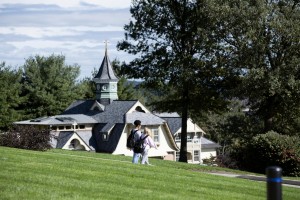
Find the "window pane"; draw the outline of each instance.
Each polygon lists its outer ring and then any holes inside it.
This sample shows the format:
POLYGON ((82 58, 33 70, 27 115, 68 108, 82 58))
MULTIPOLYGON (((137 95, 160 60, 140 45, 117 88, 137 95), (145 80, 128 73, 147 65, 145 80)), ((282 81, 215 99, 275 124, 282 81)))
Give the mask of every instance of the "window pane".
POLYGON ((159 134, 158 129, 152 129, 153 136, 154 138, 153 137, 154 142, 159 142, 159 134))
POLYGON ((176 152, 176 161, 179 161, 180 153, 181 152, 176 152))
POLYGON ((200 160, 199 157, 199 151, 197 150, 195 151, 194 152, 194 161, 199 161, 200 160))

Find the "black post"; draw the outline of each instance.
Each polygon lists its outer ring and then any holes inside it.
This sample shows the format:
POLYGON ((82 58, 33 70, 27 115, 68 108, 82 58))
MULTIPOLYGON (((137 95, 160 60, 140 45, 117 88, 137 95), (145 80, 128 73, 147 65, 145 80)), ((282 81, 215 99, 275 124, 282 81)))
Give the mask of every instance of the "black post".
POLYGON ((267 200, 282 200, 282 177, 281 179, 282 173, 282 169, 279 167, 275 166, 271 166, 271 167, 266 168, 267 182, 267 200))

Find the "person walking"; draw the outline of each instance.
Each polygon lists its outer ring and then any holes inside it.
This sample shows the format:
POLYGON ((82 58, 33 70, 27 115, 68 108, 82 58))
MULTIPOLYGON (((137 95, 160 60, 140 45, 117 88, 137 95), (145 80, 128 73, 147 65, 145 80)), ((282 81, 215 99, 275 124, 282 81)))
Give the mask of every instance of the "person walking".
MULTIPOLYGON (((139 120, 135 120, 134 123, 135 127, 132 131, 135 133, 134 136, 134 142, 137 142, 140 138, 142 134, 140 130, 141 128, 141 121, 139 120)), ((137 164, 141 155, 141 153, 138 153, 134 152, 134 149, 133 152, 133 156, 132 163, 137 164)))
POLYGON ((141 138, 145 138, 144 141, 144 146, 145 148, 142 154, 142 157, 141 164, 145 164, 149 165, 150 164, 148 158, 148 153, 149 149, 153 147, 153 148, 157 149, 157 147, 152 138, 152 133, 150 129, 145 127, 144 132, 141 136, 141 138))

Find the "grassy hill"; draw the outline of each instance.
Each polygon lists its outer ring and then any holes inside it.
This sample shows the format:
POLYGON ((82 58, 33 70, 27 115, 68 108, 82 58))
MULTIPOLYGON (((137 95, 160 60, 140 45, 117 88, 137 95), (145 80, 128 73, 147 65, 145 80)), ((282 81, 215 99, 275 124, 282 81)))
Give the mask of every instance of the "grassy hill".
MULTIPOLYGON (((0 147, 0 199, 73 199, 87 200, 96 199, 182 199, 229 200, 246 199, 253 200, 266 199, 266 183, 242 179, 218 176, 209 174, 204 171, 212 170, 212 168, 175 162, 153 159, 149 159, 153 166, 139 165, 135 165, 131 163, 131 157, 119 156, 107 154, 60 150, 56 149, 44 152, 33 151, 16 149, 4 147, 0 147)), ((299 199, 299 195, 300 189, 283 186, 283 199, 288 200, 299 199)))

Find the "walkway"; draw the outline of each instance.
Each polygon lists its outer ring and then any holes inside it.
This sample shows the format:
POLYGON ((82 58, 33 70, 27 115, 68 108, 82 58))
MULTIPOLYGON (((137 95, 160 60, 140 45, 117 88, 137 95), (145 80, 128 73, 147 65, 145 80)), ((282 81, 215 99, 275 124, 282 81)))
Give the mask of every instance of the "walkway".
MULTIPOLYGON (((224 172, 225 173, 219 172, 209 172, 209 174, 224 176, 229 177, 239 178, 251 180, 257 181, 261 181, 266 182, 266 177, 261 176, 249 175, 243 175, 230 173, 224 172)), ((284 180, 283 178, 282 183, 283 185, 291 187, 300 188, 300 181, 294 180, 284 180)))

